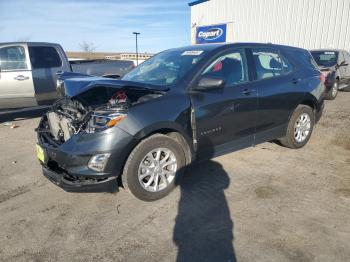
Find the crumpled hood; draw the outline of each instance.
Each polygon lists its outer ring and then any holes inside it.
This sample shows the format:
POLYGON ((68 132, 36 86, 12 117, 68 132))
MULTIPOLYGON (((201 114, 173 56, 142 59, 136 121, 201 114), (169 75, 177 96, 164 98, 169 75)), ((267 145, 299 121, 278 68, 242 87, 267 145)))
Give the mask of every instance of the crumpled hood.
POLYGON ((108 78, 91 76, 77 73, 66 72, 59 76, 59 80, 64 81, 64 86, 62 86, 63 90, 59 90, 62 96, 65 96, 71 98, 75 97, 91 89, 99 86, 117 88, 117 89, 121 88, 128 89, 143 89, 161 91, 167 91, 168 88, 137 82, 133 82, 127 81, 108 78))

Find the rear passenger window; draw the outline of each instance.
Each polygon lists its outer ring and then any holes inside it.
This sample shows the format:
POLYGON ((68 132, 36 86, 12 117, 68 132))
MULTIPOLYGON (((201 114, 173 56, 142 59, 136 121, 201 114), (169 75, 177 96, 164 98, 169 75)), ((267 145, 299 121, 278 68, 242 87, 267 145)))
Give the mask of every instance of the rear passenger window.
POLYGON ((310 53, 310 56, 308 58, 309 63, 313 65, 315 69, 319 69, 319 67, 315 60, 314 59, 310 53))
POLYGON ((28 69, 27 66, 25 51, 24 47, 20 46, 9 46, 11 47, 6 47, 0 48, 0 66, 1 70, 23 70, 28 69))
POLYGON ((246 66, 245 58, 244 54, 240 51, 237 51, 224 55, 215 60, 209 67, 205 69, 202 75, 209 76, 219 77, 225 80, 226 86, 232 86, 238 84, 243 83, 248 81, 246 66))
POLYGON ((37 46, 39 47, 29 47, 30 61, 31 59, 32 68, 35 69, 50 68, 59 67, 63 64, 58 53, 56 49, 52 47, 41 47, 37 46))
POLYGON ((253 50, 253 56, 256 68, 257 76, 258 80, 271 78, 290 73, 294 69, 287 59, 281 57, 277 50, 265 49, 261 49, 257 48, 253 50))

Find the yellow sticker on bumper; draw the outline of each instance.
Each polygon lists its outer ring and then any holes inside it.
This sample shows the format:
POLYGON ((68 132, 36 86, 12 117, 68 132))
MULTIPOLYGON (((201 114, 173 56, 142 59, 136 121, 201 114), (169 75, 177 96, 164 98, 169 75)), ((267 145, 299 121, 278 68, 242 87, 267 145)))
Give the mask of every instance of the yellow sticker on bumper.
POLYGON ((37 157, 39 160, 39 162, 40 160, 43 164, 45 160, 45 156, 44 151, 41 146, 37 144, 36 147, 37 157))

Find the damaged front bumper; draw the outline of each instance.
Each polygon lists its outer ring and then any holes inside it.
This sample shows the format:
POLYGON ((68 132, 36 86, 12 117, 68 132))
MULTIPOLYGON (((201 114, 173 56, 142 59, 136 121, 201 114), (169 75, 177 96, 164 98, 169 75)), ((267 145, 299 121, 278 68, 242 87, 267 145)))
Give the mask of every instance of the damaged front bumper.
POLYGON ((117 180, 116 177, 110 177, 102 179, 94 179, 86 177, 76 177, 72 176, 65 172, 61 172, 55 171, 46 165, 42 165, 43 174, 47 178, 52 182, 63 189, 68 192, 113 192, 118 190, 117 180))
POLYGON ((43 117, 37 130, 38 146, 42 150, 40 160, 45 177, 63 189, 72 192, 76 191, 83 192, 108 192, 115 191, 117 187, 117 177, 121 175, 124 163, 134 144, 133 136, 117 127, 101 132, 90 134, 86 133, 82 133, 74 135, 68 140, 59 145, 42 127, 46 117, 43 117), (99 154, 105 154, 108 153, 109 157, 104 167, 103 171, 99 172, 89 168, 88 164, 91 158, 99 154))

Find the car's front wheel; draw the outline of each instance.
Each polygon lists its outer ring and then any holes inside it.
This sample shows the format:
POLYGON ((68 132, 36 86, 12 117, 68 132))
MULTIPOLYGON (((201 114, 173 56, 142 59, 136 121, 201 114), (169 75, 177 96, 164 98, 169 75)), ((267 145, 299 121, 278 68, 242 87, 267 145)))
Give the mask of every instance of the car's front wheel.
POLYGON ((286 135, 280 141, 283 145, 289 148, 295 149, 300 148, 306 145, 310 138, 314 127, 315 119, 314 113, 312 109, 308 106, 304 105, 299 105, 295 110, 292 115, 288 124, 286 135))
POLYGON ((174 139, 168 136, 160 134, 155 134, 144 140, 137 145, 130 155, 125 165, 122 177, 122 181, 124 188, 131 192, 136 197, 144 201, 154 201, 164 197, 170 193, 175 186, 175 180, 177 179, 185 165, 185 155, 181 145, 174 139))

